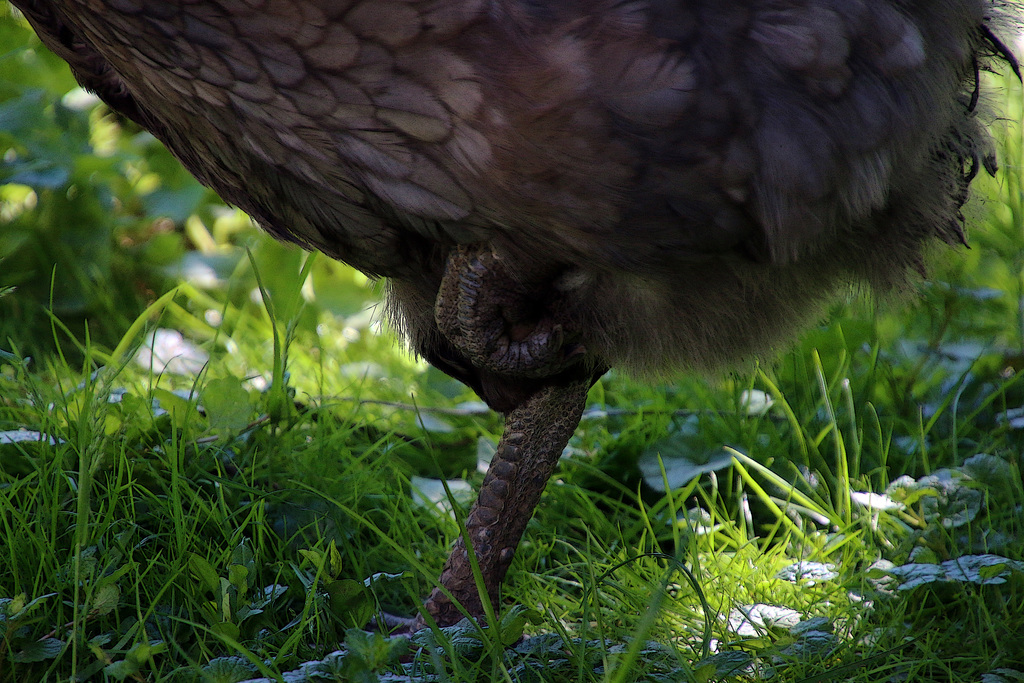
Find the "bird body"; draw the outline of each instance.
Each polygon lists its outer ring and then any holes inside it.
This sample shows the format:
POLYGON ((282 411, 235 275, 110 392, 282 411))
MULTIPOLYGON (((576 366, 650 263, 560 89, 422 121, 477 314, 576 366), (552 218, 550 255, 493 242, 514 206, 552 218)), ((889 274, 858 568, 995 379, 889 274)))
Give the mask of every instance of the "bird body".
MULTIPOLYGON (((416 351, 510 415, 502 449, 546 452, 547 473, 573 429, 588 385, 609 365, 648 375, 684 369, 715 369, 779 345, 819 314, 838 290, 863 282, 882 291, 900 286, 930 241, 962 242, 959 212, 978 164, 993 165, 976 114, 978 69, 991 57, 1010 57, 994 33, 999 7, 989 0, 177 0, 13 0, 52 49, 110 106, 151 131, 202 181, 278 237, 321 251, 387 281, 391 316, 416 351), (534 425, 539 409, 558 413, 557 437, 534 425)), ((530 514, 536 499, 528 497, 477 514, 480 529, 504 525, 494 517, 530 514)), ((483 484, 492 493, 522 474, 498 473, 483 484)), ((495 551, 506 568, 521 529, 495 551)), ((489 543, 482 531, 473 548, 489 543)))

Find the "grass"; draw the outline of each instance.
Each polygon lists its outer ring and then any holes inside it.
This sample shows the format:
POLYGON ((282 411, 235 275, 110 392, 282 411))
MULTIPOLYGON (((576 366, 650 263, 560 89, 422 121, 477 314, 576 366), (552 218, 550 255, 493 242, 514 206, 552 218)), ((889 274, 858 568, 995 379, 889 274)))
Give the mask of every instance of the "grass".
MULTIPOLYGON (((458 504, 481 478, 478 462, 492 451, 502 424, 466 388, 408 356, 374 317, 375 286, 347 268, 264 240, 246 221, 189 182, 152 141, 69 99, 70 80, 44 53, 14 48, 0 63, 5 166, 0 198, 0 479, 0 681, 549 681, 1012 681, 1024 679, 1024 485, 1021 480, 1024 393, 1018 375, 1024 356, 1024 214, 1019 126, 1000 132, 1002 175, 977 181, 972 249, 938 254, 931 277, 904 306, 853 298, 776 361, 708 381, 686 377, 652 387, 611 372, 592 390, 587 413, 516 554, 496 629, 463 624, 404 640, 362 630, 380 610, 410 615, 432 586, 459 525, 436 494, 442 476, 458 504), (156 337, 182 359, 177 366, 141 353, 158 328, 182 334, 156 337)), ((6 19, 0 37, 11 46, 32 43, 21 23, 6 19)), ((1009 119, 1021 120, 1020 86, 1006 82, 1009 119)))

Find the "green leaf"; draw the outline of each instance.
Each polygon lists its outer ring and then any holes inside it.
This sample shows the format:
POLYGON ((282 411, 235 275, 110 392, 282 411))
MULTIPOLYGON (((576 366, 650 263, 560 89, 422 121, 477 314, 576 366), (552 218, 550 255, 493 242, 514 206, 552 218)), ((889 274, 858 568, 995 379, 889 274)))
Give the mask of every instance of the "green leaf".
POLYGON ((329 545, 330 569, 330 574, 332 578, 341 575, 343 567, 343 559, 341 554, 338 550, 334 541, 332 540, 329 545))
POLYGON ((119 681, 123 681, 139 672, 139 664, 125 660, 121 660, 108 665, 103 669, 104 673, 114 678, 119 681))
POLYGON ((126 655, 127 659, 142 665, 147 663, 156 655, 164 652, 168 649, 166 643, 159 641, 153 642, 142 642, 134 644, 126 655))
POLYGON ((255 569, 255 557, 249 543, 243 540, 233 549, 231 554, 230 563, 240 565, 244 567, 251 572, 255 569))
POLYGON ((112 583, 106 585, 99 589, 94 597, 92 608, 93 612, 98 615, 104 615, 109 613, 117 606, 121 594, 118 585, 112 583))
POLYGON ((202 670, 204 683, 237 683, 244 680, 248 680, 256 677, 258 670, 252 663, 239 656, 229 656, 212 659, 202 670))
POLYGON ((14 661, 26 663, 42 661, 58 657, 63 650, 64 646, 64 642, 50 637, 31 642, 24 646, 14 656, 14 661))
POLYGON ((239 379, 232 377, 211 380, 207 385, 202 396, 203 404, 212 430, 237 432, 243 429, 249 424, 253 411, 253 406, 248 393, 243 387, 239 379))
POLYGON ((374 606, 372 599, 361 582, 350 579, 342 579, 328 582, 325 587, 330 599, 330 608, 332 613, 347 624, 362 627, 372 618, 374 606))
POLYGON ((6 608, 7 615, 12 618, 18 617, 28 602, 27 594, 21 593, 13 598, 7 603, 6 608))
POLYGON ((350 579, 341 579, 328 582, 325 587, 331 598, 331 607, 335 613, 341 615, 368 599, 365 590, 361 583, 350 579))
POLYGON ((324 555, 320 551, 307 549, 300 549, 298 552, 301 557, 312 564, 318 569, 321 567, 324 561, 324 555))
POLYGON ((235 641, 239 640, 240 631, 238 626, 236 624, 226 621, 225 621, 211 625, 211 631, 216 634, 235 641))
POLYGON ((248 590, 248 580, 249 571, 246 567, 235 564, 228 567, 228 580, 231 585, 235 587, 240 595, 245 595, 248 590))
POLYGON ((1006 563, 1000 563, 978 567, 978 575, 983 583, 989 580, 999 577, 1007 570, 1008 566, 1006 563))
POLYGON ((205 559, 194 553, 190 553, 188 560, 189 568, 192 574, 199 582, 202 589, 206 591, 216 593, 220 586, 220 577, 212 565, 205 559))
POLYGON ((534 621, 540 616, 520 605, 515 605, 503 615, 500 624, 500 637, 502 644, 506 647, 510 647, 519 641, 524 634, 525 626, 528 621, 534 621))
POLYGON ((221 578, 219 587, 218 600, 222 619, 226 622, 231 620, 232 616, 231 591, 231 585, 227 578, 221 578))
MULTIPOLYGON (((7 603, 6 608, 6 613, 9 619, 13 620, 22 618, 41 603, 41 602, 57 595, 57 593, 50 593, 40 596, 29 601, 25 593, 21 593, 7 603)), ((4 604, 0 601, 0 605, 4 604)))

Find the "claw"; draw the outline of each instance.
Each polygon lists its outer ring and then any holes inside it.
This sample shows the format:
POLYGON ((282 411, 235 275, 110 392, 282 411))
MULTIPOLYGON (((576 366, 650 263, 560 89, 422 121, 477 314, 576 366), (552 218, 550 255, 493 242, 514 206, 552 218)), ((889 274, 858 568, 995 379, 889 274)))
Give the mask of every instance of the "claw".
POLYGON ((566 321, 557 319, 557 291, 550 285, 552 274, 535 278, 536 284, 525 284, 506 270, 501 259, 486 246, 473 248, 462 245, 450 254, 435 307, 435 319, 442 334, 463 353, 472 365, 500 374, 522 377, 541 378, 557 374, 580 360, 582 345, 577 343, 570 352, 566 348, 566 321))

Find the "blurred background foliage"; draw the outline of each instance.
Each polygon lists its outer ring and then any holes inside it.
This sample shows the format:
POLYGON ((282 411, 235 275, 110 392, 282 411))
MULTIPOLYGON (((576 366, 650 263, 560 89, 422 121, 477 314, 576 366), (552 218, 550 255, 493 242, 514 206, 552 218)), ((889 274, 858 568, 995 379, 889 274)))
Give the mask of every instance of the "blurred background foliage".
MULTIPOLYGON (((267 240, 242 213, 224 206, 215 194, 199 185, 154 137, 100 105, 95 97, 78 88, 64 63, 45 50, 26 24, 12 17, 5 2, 0 26, 0 146, 4 151, 0 175, 0 286, 16 288, 16 295, 0 299, 0 338, 14 338, 41 349, 53 344, 49 310, 75 333, 83 336, 87 320, 92 341, 112 346, 148 303, 183 279, 214 291, 224 289, 231 277, 230 303, 239 305, 256 285, 245 250, 253 251, 253 260, 271 294, 292 285, 304 256, 301 251, 267 240)), ((322 309, 348 317, 363 311, 377 296, 365 278, 323 258, 312 273, 314 284, 330 279, 329 286, 319 287, 308 322, 322 309)), ((295 312, 284 308, 276 312, 286 321, 295 312)))

